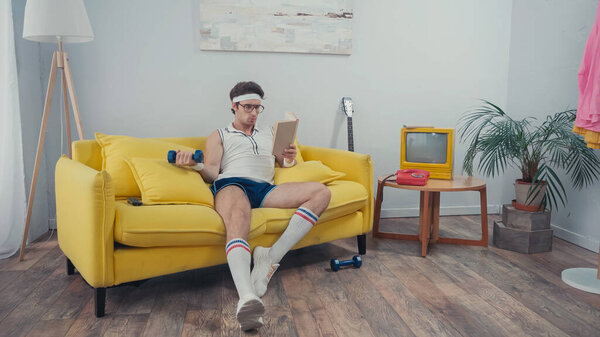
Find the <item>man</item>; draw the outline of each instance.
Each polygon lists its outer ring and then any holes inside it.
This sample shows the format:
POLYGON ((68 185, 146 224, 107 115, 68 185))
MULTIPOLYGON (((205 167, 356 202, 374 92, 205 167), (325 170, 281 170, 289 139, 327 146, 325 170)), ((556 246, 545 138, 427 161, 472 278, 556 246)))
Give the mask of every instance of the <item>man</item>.
MULTIPOLYGON (((262 88, 254 82, 240 82, 231 89, 230 96, 232 103, 231 110, 235 116, 233 122, 225 128, 214 131, 207 139, 205 159, 204 165, 200 172, 204 180, 213 184, 211 189, 215 197, 215 208, 222 218, 227 232, 226 254, 229 267, 240 299, 237 308, 237 318, 243 331, 262 327, 263 304, 260 298, 266 293, 268 283, 284 255, 314 226, 322 212, 328 207, 331 196, 330 192, 323 184, 315 182, 298 182, 273 185, 274 162, 285 168, 295 166, 296 149, 293 143, 282 153, 275 156, 271 155, 273 135, 272 128, 266 129, 256 127, 256 120, 264 108, 262 102, 264 95, 262 88), (254 268, 250 274, 251 252, 247 242, 251 219, 251 209, 260 207, 277 208, 297 208, 286 229, 277 242, 271 248, 259 247, 254 248, 254 268)), ((178 152, 176 164, 180 166, 195 166, 191 152, 178 152)))

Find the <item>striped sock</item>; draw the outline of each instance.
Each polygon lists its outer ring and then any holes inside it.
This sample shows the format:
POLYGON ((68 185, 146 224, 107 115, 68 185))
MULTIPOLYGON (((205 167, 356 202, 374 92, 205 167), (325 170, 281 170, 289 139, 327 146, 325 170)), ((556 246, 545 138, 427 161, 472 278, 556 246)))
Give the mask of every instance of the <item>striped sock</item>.
POLYGON ((239 297, 241 298, 245 295, 253 292, 250 276, 250 267, 251 257, 250 248, 247 242, 240 238, 236 238, 229 241, 226 246, 226 255, 228 263, 239 297))
POLYGON ((280 262, 284 255, 299 241, 303 238, 310 229, 314 226, 318 219, 318 216, 306 208, 300 206, 292 217, 285 231, 278 240, 269 250, 269 256, 272 262, 276 264, 280 262))

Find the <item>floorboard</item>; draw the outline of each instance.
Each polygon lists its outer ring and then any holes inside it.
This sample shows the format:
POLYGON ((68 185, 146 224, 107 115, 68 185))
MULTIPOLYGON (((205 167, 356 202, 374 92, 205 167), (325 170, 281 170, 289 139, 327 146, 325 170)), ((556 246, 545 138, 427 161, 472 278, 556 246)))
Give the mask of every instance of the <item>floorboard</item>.
MULTIPOLYGON (((553 251, 539 254, 522 254, 493 247, 480 247, 437 244, 430 246, 426 258, 420 257, 420 242, 374 238, 367 234, 367 254, 360 269, 348 268, 333 273, 329 265, 330 258, 351 259, 357 252, 356 239, 352 238, 293 251, 285 256, 263 299, 266 309, 263 327, 257 331, 241 333, 235 317, 238 297, 228 267, 223 265, 154 278, 135 286, 127 285, 107 289, 106 316, 99 319, 94 316, 93 290, 77 273, 67 276, 64 256, 58 246, 55 234, 49 234, 29 245, 25 262, 19 262, 17 256, 0 261, 0 336, 298 336, 302 337, 323 336, 572 336, 600 336, 600 296, 575 289, 562 282, 560 275, 563 269, 577 267, 597 267, 598 255, 557 238, 553 242, 553 251)), ((479 216, 445 216, 440 218, 440 236, 476 239, 480 236, 479 216)), ((418 218, 381 219, 381 230, 414 234, 418 231, 418 218)), ((488 228, 491 234, 493 222, 500 216, 490 215, 488 228)))

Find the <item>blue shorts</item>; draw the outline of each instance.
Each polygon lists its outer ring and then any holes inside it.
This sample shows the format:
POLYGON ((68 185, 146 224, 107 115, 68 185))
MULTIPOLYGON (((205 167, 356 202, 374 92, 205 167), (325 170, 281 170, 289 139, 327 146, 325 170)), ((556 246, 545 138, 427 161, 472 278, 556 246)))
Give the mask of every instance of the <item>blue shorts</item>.
POLYGON ((223 188, 230 185, 235 185, 240 187, 244 191, 250 202, 251 208, 260 208, 265 198, 276 186, 265 182, 257 182, 249 179, 233 177, 231 178, 223 178, 215 181, 211 187, 211 190, 214 196, 223 188))

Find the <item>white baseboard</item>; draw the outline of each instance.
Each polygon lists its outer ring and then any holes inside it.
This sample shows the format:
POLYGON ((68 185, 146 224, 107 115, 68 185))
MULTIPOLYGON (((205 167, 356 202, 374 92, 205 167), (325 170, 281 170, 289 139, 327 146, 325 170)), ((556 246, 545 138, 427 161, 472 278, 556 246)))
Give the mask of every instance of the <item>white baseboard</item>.
POLYGON ((555 236, 569 242, 581 247, 597 253, 599 252, 600 241, 565 229, 555 225, 551 224, 554 231, 554 236, 555 236))
POLYGON ((57 226, 56 219, 49 219, 48 222, 48 228, 51 229, 57 229, 57 226))
MULTIPOLYGON (((452 206, 440 207, 440 215, 476 215, 480 214, 480 208, 479 204, 474 206, 452 206)), ((419 208, 389 208, 387 209, 381 209, 381 218, 406 217, 419 217, 419 208)), ((488 214, 500 214, 501 205, 493 204, 488 204, 488 214)))

